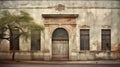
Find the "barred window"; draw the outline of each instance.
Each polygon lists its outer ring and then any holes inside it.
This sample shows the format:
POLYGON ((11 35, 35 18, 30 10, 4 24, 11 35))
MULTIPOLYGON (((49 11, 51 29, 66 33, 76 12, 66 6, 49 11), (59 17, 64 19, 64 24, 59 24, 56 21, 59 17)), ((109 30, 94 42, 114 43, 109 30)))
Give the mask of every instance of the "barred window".
POLYGON ((80 49, 83 50, 89 50, 89 29, 81 29, 80 32, 80 49))
POLYGON ((12 49, 16 50, 19 50, 19 36, 18 38, 19 33, 19 29, 12 29, 12 33, 10 33, 10 50, 14 50, 12 49))
POLYGON ((31 50, 40 50, 41 46, 40 47, 41 43, 41 39, 40 35, 41 37, 40 30, 38 29, 35 29, 31 30, 31 50))
POLYGON ((111 50, 111 30, 109 29, 102 29, 102 50, 111 50))

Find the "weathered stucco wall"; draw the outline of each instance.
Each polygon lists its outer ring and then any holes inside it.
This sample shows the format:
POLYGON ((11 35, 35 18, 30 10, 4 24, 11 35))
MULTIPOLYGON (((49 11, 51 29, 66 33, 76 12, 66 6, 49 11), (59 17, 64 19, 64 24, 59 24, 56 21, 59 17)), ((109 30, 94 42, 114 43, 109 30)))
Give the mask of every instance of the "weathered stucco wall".
MULTIPOLYGON (((51 43, 52 36, 51 38, 52 33, 55 29, 60 27, 62 28, 69 29, 70 32, 67 32, 72 35, 69 35, 69 39, 70 37, 69 44, 69 60, 84 60, 103 59, 119 59, 120 57, 120 1, 100 1, 102 0, 96 1, 80 1, 78 0, 74 1, 70 0, 69 2, 68 0, 62 1, 64 0, 59 1, 51 0, 47 0, 43 1, 43 0, 38 1, 38 0, 33 1, 29 1, 25 0, 27 1, 0 1, 0 11, 7 10, 16 13, 21 10, 24 10, 28 12, 34 19, 37 24, 44 25, 45 27, 45 29, 43 33, 42 31, 41 42, 41 50, 36 52, 32 52, 31 54, 30 50, 31 46, 30 45, 30 39, 28 43, 23 42, 21 37, 20 42, 20 51, 16 53, 16 59, 38 59, 51 60, 52 54, 52 46, 51 48, 52 42, 51 43), (69 24, 67 25, 51 25, 53 24, 46 26, 45 23, 45 18, 42 17, 43 14, 76 14, 80 15, 76 18, 75 19, 75 27, 70 26, 69 24), (101 51, 101 29, 111 29, 111 51, 101 51), (80 51, 80 29, 90 29, 90 50, 88 51, 80 51)), ((9 42, 5 40, 2 40, 0 44, 0 59, 9 59, 11 58, 11 54, 9 50, 9 42)), ((56 23, 58 23, 58 20, 56 20, 56 23)))

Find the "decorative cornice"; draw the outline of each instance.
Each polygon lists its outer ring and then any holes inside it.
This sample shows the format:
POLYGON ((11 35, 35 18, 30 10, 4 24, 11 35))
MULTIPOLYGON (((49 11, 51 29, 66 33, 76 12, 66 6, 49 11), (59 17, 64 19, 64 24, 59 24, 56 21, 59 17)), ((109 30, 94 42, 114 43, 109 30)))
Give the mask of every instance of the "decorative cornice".
POLYGON ((120 9, 120 7, 67 7, 65 8, 72 9, 120 9))
MULTIPOLYGON (((120 0, 43 0, 46 1, 120 1, 120 0)), ((0 0, 1 1, 44 1, 42 0, 0 0)))
POLYGON ((68 9, 120 9, 120 7, 36 7, 32 6, 34 7, 3 7, 5 8, 0 7, 0 9, 50 9, 54 8, 59 11, 61 11, 65 9, 65 8, 68 9))
POLYGON ((0 9, 54 9, 58 11, 61 11, 67 9, 120 9, 119 2, 120 4, 120 0, 71 0, 70 1, 72 1, 72 2, 68 4, 69 3, 65 3, 67 4, 63 3, 69 1, 70 0, 57 0, 53 1, 55 0, 0 0, 0 9), (52 3, 49 1, 55 2, 55 5, 50 5, 47 3, 52 3), (60 3, 57 3, 57 1, 60 1, 60 3), (42 2, 42 1, 44 1, 43 5, 42 2), (81 2, 81 1, 85 1, 86 2, 81 2), (107 1, 109 2, 104 2, 107 1), (88 3, 90 4, 85 4, 88 3))
POLYGON ((42 17, 45 18, 77 18, 78 16, 78 14, 42 14, 42 17))

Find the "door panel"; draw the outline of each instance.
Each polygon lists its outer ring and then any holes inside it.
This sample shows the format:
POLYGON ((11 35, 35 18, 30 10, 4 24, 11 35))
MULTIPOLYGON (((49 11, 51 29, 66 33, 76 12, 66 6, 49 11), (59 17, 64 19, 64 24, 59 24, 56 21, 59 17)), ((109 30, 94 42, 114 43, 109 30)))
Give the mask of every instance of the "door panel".
POLYGON ((62 57, 68 57, 68 41, 53 41, 53 57, 59 57, 57 56, 62 57))

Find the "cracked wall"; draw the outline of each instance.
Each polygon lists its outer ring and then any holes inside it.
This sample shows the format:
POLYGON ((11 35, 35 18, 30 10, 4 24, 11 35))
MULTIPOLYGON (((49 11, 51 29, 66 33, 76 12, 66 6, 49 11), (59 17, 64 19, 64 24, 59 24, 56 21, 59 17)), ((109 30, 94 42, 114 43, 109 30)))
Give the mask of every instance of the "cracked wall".
MULTIPOLYGON (((24 10, 28 12, 34 19, 37 24, 44 25, 45 27, 45 18, 42 17, 42 14, 77 14, 79 15, 75 20, 76 25, 75 28, 70 26, 61 26, 63 27, 70 28, 70 31, 75 30, 74 32, 68 33, 70 34, 74 33, 76 35, 71 35, 71 43, 73 42, 73 44, 69 45, 71 46, 69 49, 69 59, 72 60, 85 60, 104 59, 119 59, 120 57, 120 17, 120 1, 104 1, 106 0, 100 1, 48 1, 50 0, 41 1, 35 0, 37 1, 29 1, 25 0, 27 1, 0 1, 0 11, 7 10, 14 13, 14 12, 17 13, 17 11, 24 10), (111 29, 111 47, 112 47, 110 52, 104 51, 101 50, 101 29, 111 29), (81 51, 80 48, 80 29, 90 29, 90 50, 88 51, 81 51), (72 41, 74 40, 74 42, 72 41), (59 6, 60 5, 62 6, 59 6)), ((42 58, 46 60, 50 60, 52 56, 51 49, 52 51, 51 44, 51 37, 48 35, 53 33, 50 32, 55 28, 60 27, 56 25, 52 25, 47 27, 46 27, 44 32, 42 32, 41 41, 41 47, 42 47, 41 51, 36 52, 34 53, 34 58, 38 59, 42 58)), ((30 40, 28 43, 24 43, 21 37, 20 44, 20 52, 22 53, 17 52, 17 55, 20 56, 18 59, 22 59, 22 57, 26 54, 26 57, 27 59, 31 59, 33 56, 29 55, 31 54, 30 49, 30 40), (28 58, 27 57, 28 55, 30 57, 28 58), (25 53, 29 53, 27 54, 25 53)), ((2 40, 0 44, 0 56, 3 56, 2 59, 6 58, 10 59, 11 58, 11 54, 9 50, 9 42, 4 40, 2 40)), ((25 58, 25 57, 23 58, 24 60, 25 58)), ((68 20, 70 20, 69 18, 68 20)))

